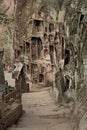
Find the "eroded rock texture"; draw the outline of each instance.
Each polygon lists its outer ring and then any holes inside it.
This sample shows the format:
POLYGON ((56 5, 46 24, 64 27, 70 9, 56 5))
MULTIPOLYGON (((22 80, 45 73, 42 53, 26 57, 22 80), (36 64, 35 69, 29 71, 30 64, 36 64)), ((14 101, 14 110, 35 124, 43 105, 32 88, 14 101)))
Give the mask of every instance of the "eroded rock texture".
MULTIPOLYGON (((15 57, 17 58, 21 55, 21 51, 23 54, 23 50, 24 42, 29 42, 36 39, 36 34, 31 36, 33 25, 31 21, 32 18, 34 18, 32 14, 36 13, 38 16, 42 16, 43 26, 44 28, 45 26, 45 35, 44 33, 45 40, 43 38, 42 42, 45 41, 49 43, 49 50, 51 65, 53 73, 53 86, 56 98, 56 100, 60 103, 64 101, 65 100, 68 102, 72 100, 75 103, 71 118, 72 122, 72 129, 75 130, 86 130, 86 109, 87 105, 86 101, 87 97, 87 79, 86 81, 87 73, 87 2, 86 0, 80 1, 82 0, 71 0, 55 1, 47 1, 40 2, 42 1, 35 1, 21 0, 20 2, 17 0, 15 2, 15 32, 14 43, 15 57), (46 18, 48 18, 48 15, 51 19, 47 21, 46 22, 46 18), (45 15, 41 15, 41 10, 45 15), (49 8, 47 7, 49 2, 49 8), (47 22, 51 20, 53 21, 51 22, 47 22), (48 40, 47 36, 49 36, 49 40, 48 40), (83 125, 84 123, 84 127, 83 129, 83 125), (49 27, 49 31, 46 30, 48 30, 49 27), (47 33, 49 32, 49 35, 47 33)), ((41 20, 39 18, 35 20, 41 20)), ((38 25, 40 21, 36 23, 38 25)), ((41 44, 39 44, 39 47, 41 47, 41 44)), ((30 62, 31 59, 27 61, 30 62)))
MULTIPOLYGON (((63 33, 62 31, 59 31, 61 37, 62 33, 65 37, 64 36, 65 41, 64 58, 64 64, 63 68, 60 67, 62 70, 64 82, 63 90, 61 91, 65 94, 63 96, 67 95, 68 99, 73 99, 75 103, 74 110, 74 111, 72 114, 72 121, 73 125, 72 126, 74 130, 85 130, 87 129, 86 122, 86 105, 87 107, 86 101, 87 95, 86 97, 87 91, 86 79, 87 73, 87 63, 86 61, 87 57, 87 53, 86 49, 87 47, 86 42, 87 38, 87 20, 86 22, 87 16, 87 2, 78 0, 79 1, 64 1, 64 2, 62 6, 62 11, 60 9, 59 14, 59 18, 58 16, 59 21, 58 22, 59 28, 63 29, 63 33), (65 14, 64 21, 60 22, 60 16, 61 18, 62 12, 63 11, 65 11, 65 14), (60 14, 61 12, 61 15, 60 14)), ((58 69, 59 76, 58 75, 54 78, 57 80, 62 78, 57 78, 61 75, 60 74, 58 69)), ((57 84, 56 89, 57 87, 59 91, 59 84, 57 84)), ((57 90, 56 92, 58 92, 57 90)))

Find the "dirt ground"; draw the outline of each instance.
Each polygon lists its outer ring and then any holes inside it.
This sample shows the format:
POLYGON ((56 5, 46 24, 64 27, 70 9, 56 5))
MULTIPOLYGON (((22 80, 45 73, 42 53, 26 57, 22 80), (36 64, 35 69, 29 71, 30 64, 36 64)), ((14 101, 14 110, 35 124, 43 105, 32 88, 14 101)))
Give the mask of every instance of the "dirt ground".
POLYGON ((70 119, 69 121, 68 115, 70 111, 70 108, 66 106, 67 107, 62 106, 58 107, 60 106, 56 105, 54 101, 51 97, 48 90, 45 90, 37 92, 23 94, 23 107, 24 111, 25 111, 23 115, 20 119, 18 123, 19 124, 14 125, 10 128, 7 130, 71 130, 70 119))
MULTIPOLYGON (((36 90, 33 88, 34 91, 30 93, 25 93, 22 95, 22 99, 23 109, 25 111, 22 116, 19 120, 18 123, 13 125, 12 127, 8 128, 8 130, 71 130, 70 115, 71 108, 71 104, 60 105, 60 106, 57 104, 55 102, 51 95, 52 95, 51 90, 51 88, 40 88, 42 87, 36 89, 36 90)), ((7 78, 7 79, 11 79, 11 74, 6 74, 7 78)), ((9 80, 9 84, 13 84, 12 81, 9 80)))

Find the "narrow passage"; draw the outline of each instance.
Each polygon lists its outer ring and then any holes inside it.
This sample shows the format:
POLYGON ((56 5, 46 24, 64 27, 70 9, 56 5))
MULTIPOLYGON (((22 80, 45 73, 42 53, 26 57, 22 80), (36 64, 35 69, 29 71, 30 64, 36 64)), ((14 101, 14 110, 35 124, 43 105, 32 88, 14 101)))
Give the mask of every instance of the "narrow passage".
POLYGON ((50 95, 50 90, 48 89, 43 89, 40 91, 33 92, 31 93, 27 93, 23 94, 23 110, 25 111, 23 115, 20 119, 18 123, 18 124, 13 125, 10 129, 9 127, 8 130, 71 130, 70 119, 69 120, 70 109, 70 105, 66 106, 68 105, 62 106, 63 105, 59 106, 58 106, 50 95))

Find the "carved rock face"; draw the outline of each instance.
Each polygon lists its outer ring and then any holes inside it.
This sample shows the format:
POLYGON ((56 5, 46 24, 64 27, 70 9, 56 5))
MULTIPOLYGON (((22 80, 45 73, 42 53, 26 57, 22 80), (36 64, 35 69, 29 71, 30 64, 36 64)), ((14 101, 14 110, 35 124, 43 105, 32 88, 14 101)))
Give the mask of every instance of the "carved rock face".
POLYGON ((3 68, 2 57, 3 59, 3 51, 0 51, 0 84, 3 85, 5 84, 5 78, 3 68))
POLYGON ((0 50, 0 59, 4 58, 3 57, 3 51, 0 50))

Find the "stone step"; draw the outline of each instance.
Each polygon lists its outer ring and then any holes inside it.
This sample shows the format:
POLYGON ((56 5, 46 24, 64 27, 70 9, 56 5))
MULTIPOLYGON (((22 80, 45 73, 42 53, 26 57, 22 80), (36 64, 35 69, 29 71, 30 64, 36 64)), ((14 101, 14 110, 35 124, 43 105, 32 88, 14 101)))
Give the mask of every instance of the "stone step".
POLYGON ((9 128, 6 130, 47 130, 47 128, 44 128, 41 127, 37 128, 9 128))

